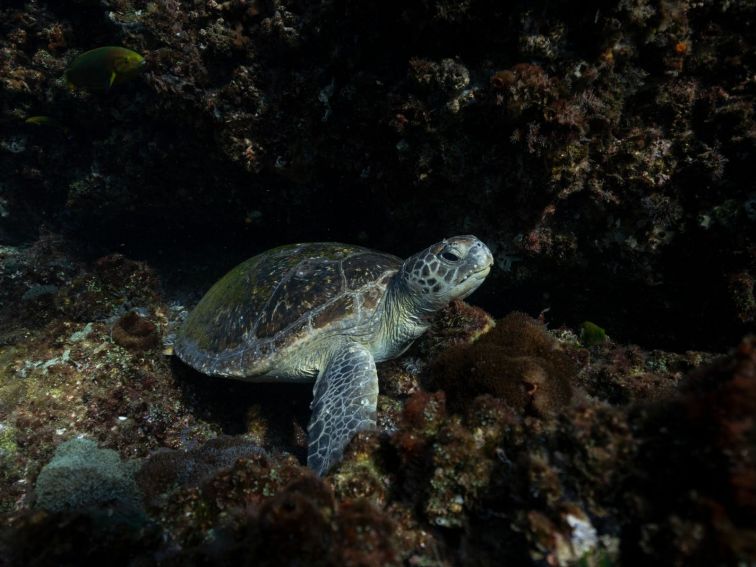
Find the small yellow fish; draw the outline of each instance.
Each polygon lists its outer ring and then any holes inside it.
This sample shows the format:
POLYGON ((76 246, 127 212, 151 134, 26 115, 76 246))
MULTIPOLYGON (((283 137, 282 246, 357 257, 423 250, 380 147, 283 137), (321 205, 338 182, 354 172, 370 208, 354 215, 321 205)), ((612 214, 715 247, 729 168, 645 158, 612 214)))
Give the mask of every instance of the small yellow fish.
POLYGON ((25 119, 24 122, 28 124, 50 126, 58 127, 62 127, 62 124, 52 117, 41 115, 32 116, 25 119))
POLYGON ((41 126, 61 130, 67 134, 69 132, 69 128, 56 119, 49 116, 41 115, 37 115, 26 118, 24 121, 27 125, 28 124, 36 126, 41 126))
POLYGON ((595 346, 604 343, 606 340, 606 332, 603 328, 590 321, 584 321, 580 327, 581 332, 580 334, 580 338, 584 345, 589 346, 595 346))
POLYGON ((77 56, 70 64, 64 74, 66 81, 71 88, 79 88, 92 91, 107 91, 113 86, 128 81, 137 75, 145 63, 144 58, 139 54, 127 48, 115 46, 108 46, 94 49, 77 56))

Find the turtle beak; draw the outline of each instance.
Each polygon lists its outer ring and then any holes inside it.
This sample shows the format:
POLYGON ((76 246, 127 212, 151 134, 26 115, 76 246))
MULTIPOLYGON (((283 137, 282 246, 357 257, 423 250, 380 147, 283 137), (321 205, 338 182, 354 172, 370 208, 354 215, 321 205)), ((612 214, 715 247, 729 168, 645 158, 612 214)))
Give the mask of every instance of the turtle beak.
POLYGON ((486 276, 494 264, 493 256, 490 250, 485 244, 478 240, 477 240, 470 249, 470 259, 473 263, 473 269, 474 273, 477 273, 485 271, 486 276))

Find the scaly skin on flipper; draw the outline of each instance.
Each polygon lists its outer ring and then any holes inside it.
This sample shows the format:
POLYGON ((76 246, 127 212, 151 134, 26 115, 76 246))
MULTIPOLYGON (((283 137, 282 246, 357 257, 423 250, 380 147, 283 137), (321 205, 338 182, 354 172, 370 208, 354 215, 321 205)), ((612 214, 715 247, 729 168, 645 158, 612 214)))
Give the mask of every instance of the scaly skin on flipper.
POLYGON ((378 390, 378 378, 375 364, 372 354, 363 346, 353 342, 336 351, 319 376, 313 390, 312 414, 308 429, 308 466, 321 476, 327 472, 342 457, 344 449, 353 436, 360 431, 372 428, 375 424, 378 390))

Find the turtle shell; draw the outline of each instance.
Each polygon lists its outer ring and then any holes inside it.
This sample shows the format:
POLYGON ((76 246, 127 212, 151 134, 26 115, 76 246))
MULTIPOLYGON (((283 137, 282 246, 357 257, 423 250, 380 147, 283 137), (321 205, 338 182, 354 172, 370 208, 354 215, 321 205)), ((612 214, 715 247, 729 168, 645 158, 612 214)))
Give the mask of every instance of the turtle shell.
POLYGON ((387 284, 403 263, 400 258, 361 247, 336 243, 307 243, 289 245, 269 250, 238 265, 217 282, 200 301, 179 330, 174 347, 176 354, 186 363, 204 373, 222 376, 249 377, 275 371, 283 357, 306 355, 305 349, 316 338, 328 333, 348 334, 363 324, 369 324, 383 299, 387 284))

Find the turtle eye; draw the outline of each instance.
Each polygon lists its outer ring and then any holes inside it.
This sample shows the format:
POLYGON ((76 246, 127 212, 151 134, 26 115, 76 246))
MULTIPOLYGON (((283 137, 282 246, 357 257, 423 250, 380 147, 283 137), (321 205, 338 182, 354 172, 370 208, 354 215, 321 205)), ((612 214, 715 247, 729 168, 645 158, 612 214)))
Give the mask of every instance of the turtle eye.
POLYGON ((457 255, 457 254, 450 250, 444 250, 440 255, 440 257, 447 261, 452 263, 456 262, 460 260, 460 256, 457 255))

